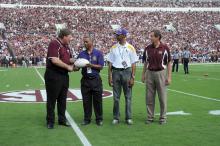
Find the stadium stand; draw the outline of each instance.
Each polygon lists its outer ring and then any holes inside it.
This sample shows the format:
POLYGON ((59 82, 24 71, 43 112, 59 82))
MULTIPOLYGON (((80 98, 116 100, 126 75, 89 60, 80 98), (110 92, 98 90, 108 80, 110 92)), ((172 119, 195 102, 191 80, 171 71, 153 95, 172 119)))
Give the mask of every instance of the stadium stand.
MULTIPOLYGON (((38 64, 39 61, 44 63, 46 50, 50 39, 56 37, 56 24, 64 24, 73 31, 74 40, 70 46, 74 49, 76 53, 83 48, 82 43, 82 35, 89 33, 93 35, 95 39, 96 47, 101 50, 106 54, 114 42, 113 35, 112 25, 119 25, 128 29, 129 33, 128 41, 136 48, 141 58, 141 55, 144 48, 149 42, 148 35, 151 30, 155 28, 161 29, 164 37, 163 41, 168 43, 172 50, 178 49, 182 49, 185 47, 190 47, 194 60, 200 62, 205 59, 207 61, 217 61, 219 57, 220 41, 218 36, 220 36, 220 31, 214 26, 220 23, 220 11, 202 11, 206 9, 201 8, 201 11, 177 11, 169 12, 169 5, 159 2, 145 1, 142 3, 133 5, 139 7, 149 6, 144 4, 146 3, 150 6, 164 6, 165 11, 145 11, 141 12, 137 11, 114 11, 114 7, 107 10, 103 8, 80 8, 62 7, 62 9, 54 7, 41 7, 49 4, 54 5, 58 4, 65 5, 74 5, 76 2, 52 0, 40 1, 34 1, 22 0, 22 4, 34 4, 39 5, 34 7, 21 5, 11 8, 5 7, 0 7, 0 18, 0 22, 5 25, 7 34, 7 42, 10 42, 13 47, 19 64, 22 64, 22 60, 27 60, 28 63, 38 64), (152 5, 151 3, 156 3, 152 5)), ((89 3, 85 0, 83 1, 77 2, 77 5, 103 6, 112 6, 112 1, 96 1, 89 3)), ((196 5, 194 6, 203 7, 211 7, 218 6, 219 2, 215 1, 207 2, 190 1, 196 5)), ((4 46, 6 40, 2 40, 0 58, 10 58, 8 53, 4 46)), ((8 3, 12 4, 21 2, 17 0, 0 0, 0 3, 8 3)), ((129 6, 133 6, 129 1, 122 1, 129 6)), ((184 2, 179 6, 184 7, 189 6, 184 2)))
POLYGON ((0 0, 0 3, 11 4, 15 4, 19 3, 26 4, 31 5, 29 4, 36 5, 58 5, 75 6, 79 6, 77 5, 84 6, 101 6, 120 7, 218 7, 220 6, 220 2, 217 0, 92 0, 94 1, 88 0, 43 0, 45 1, 39 0, 0 0))

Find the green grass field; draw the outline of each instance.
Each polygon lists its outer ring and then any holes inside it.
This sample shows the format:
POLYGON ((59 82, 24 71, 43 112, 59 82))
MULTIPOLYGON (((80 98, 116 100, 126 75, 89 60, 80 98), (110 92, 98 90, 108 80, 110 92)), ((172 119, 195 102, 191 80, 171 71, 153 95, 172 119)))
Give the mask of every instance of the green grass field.
MULTIPOLYGON (((158 116, 156 116, 156 121, 151 125, 144 124, 146 117, 145 94, 145 85, 140 83, 142 68, 137 68, 136 74, 137 78, 133 91, 133 115, 134 125, 129 126, 124 123, 124 96, 121 97, 121 123, 118 125, 112 125, 112 108, 113 102, 112 98, 107 98, 103 100, 104 116, 104 125, 101 127, 96 126, 94 122, 89 125, 84 127, 80 125, 83 118, 83 110, 81 102, 68 102, 67 110, 78 125, 81 130, 92 145, 97 146, 148 146, 220 146, 220 115, 210 115, 208 111, 215 110, 220 110, 220 65, 190 65, 190 75, 184 75, 180 65, 180 73, 173 73, 172 83, 169 87, 168 94, 168 112, 184 111, 186 113, 191 113, 191 115, 172 115, 168 116, 168 123, 165 125, 158 125, 158 116), (208 77, 203 75, 208 73, 208 77)), ((74 146, 83 145, 72 128, 63 127, 56 125, 54 130, 48 130, 45 126, 45 103, 18 103, 0 102, 0 146, 74 146)), ((18 91, 36 89, 44 89, 44 84, 34 68, 24 68, 8 69, 0 68, 0 92, 18 91)), ((79 88, 81 75, 80 72, 70 73, 70 89, 79 88)), ((106 68, 101 71, 104 89, 111 90, 107 82, 107 70, 106 68)), ((43 75, 45 70, 39 67, 37 70, 43 75)), ((158 98, 157 97, 156 110, 157 114, 159 110, 158 98)))

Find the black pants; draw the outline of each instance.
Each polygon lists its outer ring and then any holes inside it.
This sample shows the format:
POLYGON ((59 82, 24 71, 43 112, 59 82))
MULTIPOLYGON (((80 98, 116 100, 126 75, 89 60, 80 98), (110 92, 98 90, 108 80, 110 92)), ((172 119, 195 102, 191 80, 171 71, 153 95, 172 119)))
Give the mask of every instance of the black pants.
POLYGON ((54 111, 56 103, 57 101, 58 118, 58 122, 65 122, 66 120, 65 114, 66 108, 66 103, 67 95, 69 84, 69 78, 68 74, 62 74, 49 69, 46 69, 45 76, 44 75, 45 81, 46 90, 47 96, 47 102, 46 106, 47 110, 47 115, 46 117, 47 123, 54 123, 55 119, 55 113, 54 111))
POLYGON ((188 58, 183 58, 184 70, 185 74, 188 74, 189 72, 188 66, 189 60, 188 58))
POLYGON ((176 72, 178 72, 179 63, 179 59, 174 59, 173 61, 172 72, 174 72, 176 66, 176 72))
POLYGON ((87 121, 91 121, 92 111, 92 103, 93 105, 96 118, 96 121, 102 121, 103 119, 102 99, 103 88, 102 85, 102 81, 100 77, 91 78, 87 78, 83 77, 81 80, 81 91, 83 99, 84 116, 84 120, 87 121))

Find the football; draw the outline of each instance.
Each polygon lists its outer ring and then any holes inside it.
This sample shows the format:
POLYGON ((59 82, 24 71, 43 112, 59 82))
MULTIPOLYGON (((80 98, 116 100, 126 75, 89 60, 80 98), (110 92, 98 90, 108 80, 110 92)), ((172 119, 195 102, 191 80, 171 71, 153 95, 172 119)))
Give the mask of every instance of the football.
POLYGON ((91 63, 87 60, 88 59, 80 58, 76 60, 74 64, 75 66, 80 68, 84 67, 88 64, 91 63))

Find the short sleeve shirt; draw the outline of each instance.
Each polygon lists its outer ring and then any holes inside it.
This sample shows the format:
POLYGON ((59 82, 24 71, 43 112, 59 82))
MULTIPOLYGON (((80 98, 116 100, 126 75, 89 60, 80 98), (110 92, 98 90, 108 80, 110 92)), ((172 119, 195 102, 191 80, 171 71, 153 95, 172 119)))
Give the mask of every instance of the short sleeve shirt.
MULTIPOLYGON (((78 58, 83 58, 88 60, 91 64, 100 65, 103 67, 104 65, 104 58, 102 52, 94 48, 91 53, 90 55, 87 51, 88 50, 85 50, 81 52, 80 53, 78 56, 78 58)), ((99 74, 100 70, 92 68, 91 67, 91 71, 89 74, 87 71, 87 67, 83 67, 82 70, 82 72, 81 72, 84 77, 95 77, 96 75, 96 78, 99 74)))
POLYGON ((144 63, 148 63, 148 67, 147 65, 148 70, 154 71, 158 71, 166 69, 166 65, 171 61, 171 57, 170 50, 167 46, 167 45, 160 43, 159 47, 157 48, 155 48, 153 44, 150 45, 145 48, 143 56, 143 61, 144 63))
POLYGON ((137 62, 138 61, 138 57, 136 53, 136 50, 131 44, 127 43, 125 45, 121 45, 118 43, 111 47, 109 54, 108 52, 108 54, 107 61, 111 62, 113 67, 118 68, 124 68, 123 64, 122 63, 122 62, 126 62, 127 66, 127 67, 131 67, 132 64, 137 62))
POLYGON ((72 57, 70 48, 66 45, 63 44, 57 39, 53 40, 52 40, 49 45, 47 55, 47 68, 63 73, 67 73, 69 71, 65 70, 67 69, 61 68, 57 66, 52 63, 50 58, 52 57, 56 57, 60 59, 63 62, 69 65, 70 65, 70 58, 72 57))
POLYGON ((185 50, 184 52, 183 50, 183 58, 190 58, 191 54, 189 50, 185 50))

